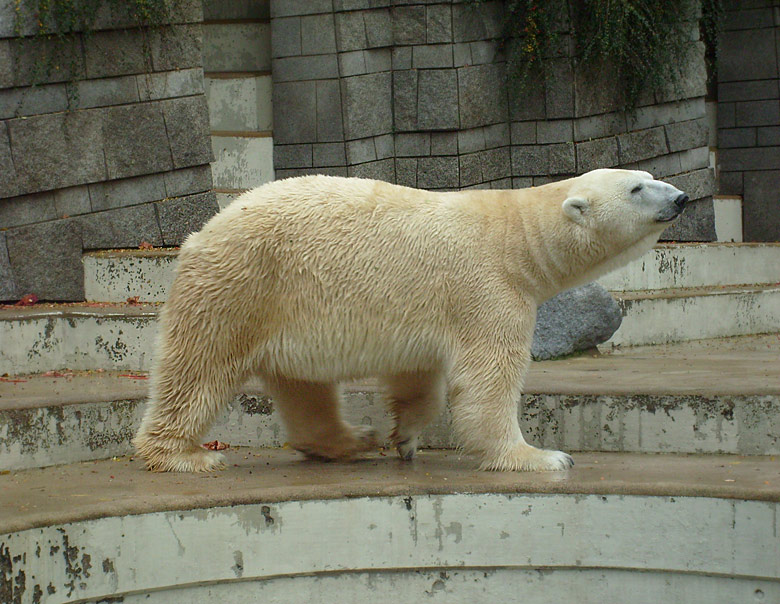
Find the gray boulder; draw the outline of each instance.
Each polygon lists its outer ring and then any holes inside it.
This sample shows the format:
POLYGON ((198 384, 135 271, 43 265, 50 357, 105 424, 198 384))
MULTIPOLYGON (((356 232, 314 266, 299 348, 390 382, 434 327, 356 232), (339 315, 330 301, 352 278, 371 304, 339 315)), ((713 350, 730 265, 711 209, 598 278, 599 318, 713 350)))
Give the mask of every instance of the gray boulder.
POLYGON ((621 311, 617 303, 603 287, 595 282, 565 291, 545 302, 539 307, 531 352, 534 360, 544 360, 567 355, 594 347, 608 340, 620 326, 622 321, 621 311))

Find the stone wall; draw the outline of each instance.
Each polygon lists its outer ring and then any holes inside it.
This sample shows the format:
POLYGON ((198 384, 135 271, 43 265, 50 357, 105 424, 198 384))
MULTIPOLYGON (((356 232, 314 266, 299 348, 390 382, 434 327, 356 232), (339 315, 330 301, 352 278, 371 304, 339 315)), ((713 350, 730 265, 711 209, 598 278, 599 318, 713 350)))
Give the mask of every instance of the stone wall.
MULTIPOLYGON (((32 38, 36 28, 25 14, 18 33, 12 0, 0 0, 0 300, 14 300, 30 292, 45 300, 83 300, 81 253, 86 249, 136 247, 144 241, 156 246, 179 244, 188 233, 197 229, 218 208, 211 189, 209 124, 204 94, 201 49, 202 4, 196 0, 180 1, 171 26, 145 33, 133 27, 128 15, 106 12, 99 14, 94 33, 78 36, 57 53, 65 58, 49 76, 36 81, 46 43, 32 38)), ((104 3, 118 11, 121 3, 104 3)))
POLYGON ((751 0, 747 1, 727 0, 718 69, 718 153, 720 193, 743 196, 743 225, 745 241, 780 241, 780 66, 780 8, 774 0, 751 0))
MULTIPOLYGON (((715 184, 709 163, 705 114, 706 78, 702 44, 697 41, 691 53, 683 88, 644 98, 643 106, 628 116, 618 110, 609 76, 593 77, 573 67, 570 36, 562 35, 547 80, 516 96, 507 85, 504 59, 498 49, 502 2, 487 2, 476 6, 456 0, 315 0, 304 2, 271 1, 274 96, 274 153, 277 178, 311 172, 376 178, 411 186, 432 189, 459 189, 471 187, 513 188, 535 185, 602 167, 628 167, 648 170, 687 191, 697 202, 682 221, 666 233, 668 238, 684 240, 713 240, 714 230, 711 196, 715 184)), ((569 25, 563 2, 562 29, 569 25)))

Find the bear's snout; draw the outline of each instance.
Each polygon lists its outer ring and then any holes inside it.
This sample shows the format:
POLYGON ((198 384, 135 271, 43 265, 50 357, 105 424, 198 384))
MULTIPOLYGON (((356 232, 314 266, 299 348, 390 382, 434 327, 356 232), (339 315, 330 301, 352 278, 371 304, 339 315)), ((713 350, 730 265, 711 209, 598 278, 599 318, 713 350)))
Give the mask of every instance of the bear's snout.
POLYGON ((683 209, 686 204, 690 201, 689 196, 684 193, 680 193, 680 195, 674 200, 674 204, 681 210, 683 209))

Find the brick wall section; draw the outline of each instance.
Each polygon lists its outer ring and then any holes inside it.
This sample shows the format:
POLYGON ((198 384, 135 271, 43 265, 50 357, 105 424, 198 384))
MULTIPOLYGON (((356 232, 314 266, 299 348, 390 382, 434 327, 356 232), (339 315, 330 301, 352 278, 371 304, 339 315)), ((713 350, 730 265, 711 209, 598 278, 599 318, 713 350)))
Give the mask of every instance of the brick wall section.
MULTIPOLYGON (((54 75, 32 87, 42 42, 16 34, 13 3, 0 3, 0 300, 14 300, 29 292, 48 300, 83 300, 82 250, 136 246, 145 241, 157 246, 178 244, 218 209, 211 187, 209 124, 203 85, 201 50, 202 7, 198 0, 181 1, 173 24, 146 36, 136 29, 117 29, 131 25, 126 15, 107 12, 98 16, 97 31, 77 39, 63 52, 70 57, 54 75)), ((23 20, 21 33, 30 36, 34 25, 23 20)))
POLYGON ((743 196, 743 225, 745 241, 780 241, 780 116, 780 7, 771 0, 752 0, 740 2, 727 0, 718 69, 718 153, 720 193, 743 196))
POLYGON ((645 104, 629 117, 616 110, 608 78, 594 78, 575 70, 569 53, 570 39, 564 35, 548 81, 526 92, 522 98, 513 97, 506 82, 505 63, 498 49, 502 2, 486 2, 476 7, 457 0, 325 0, 302 3, 271 0, 274 101, 274 159, 277 178, 308 173, 320 173, 369 177, 427 189, 504 188, 531 186, 605 166, 646 169, 679 186, 701 202, 693 205, 685 220, 666 233, 668 237, 683 240, 713 240, 714 230, 711 197, 714 183, 708 160, 704 97, 706 86, 702 44, 698 43, 692 51, 682 89, 646 97, 645 104))

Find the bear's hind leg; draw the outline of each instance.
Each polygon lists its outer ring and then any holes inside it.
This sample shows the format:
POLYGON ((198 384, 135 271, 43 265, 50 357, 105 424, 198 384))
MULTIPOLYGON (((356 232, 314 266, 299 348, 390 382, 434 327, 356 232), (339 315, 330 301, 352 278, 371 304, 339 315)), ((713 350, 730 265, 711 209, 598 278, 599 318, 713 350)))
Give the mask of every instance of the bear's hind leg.
POLYGON ((446 383, 441 373, 433 371, 398 374, 383 378, 389 392, 389 406, 395 422, 391 438, 401 458, 408 461, 414 458, 417 450, 419 435, 428 424, 439 415, 444 405, 446 394, 446 383))
POLYGON ((374 449, 378 444, 376 430, 365 426, 353 427, 344 422, 340 415, 340 397, 336 384, 292 380, 277 376, 273 378, 264 377, 265 383, 284 420, 291 446, 310 458, 327 460, 348 459, 357 453, 374 449))
POLYGON ((564 470, 573 465, 572 457, 563 452, 536 448, 525 441, 520 430, 517 414, 517 404, 520 398, 522 382, 527 364, 516 355, 501 350, 483 348, 464 352, 454 366, 450 378, 450 402, 453 424, 456 434, 466 450, 478 454, 482 460, 481 469, 489 470, 528 471, 564 470))

